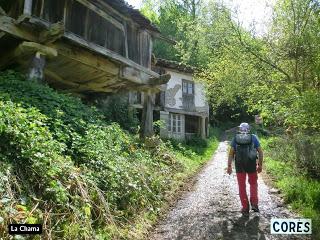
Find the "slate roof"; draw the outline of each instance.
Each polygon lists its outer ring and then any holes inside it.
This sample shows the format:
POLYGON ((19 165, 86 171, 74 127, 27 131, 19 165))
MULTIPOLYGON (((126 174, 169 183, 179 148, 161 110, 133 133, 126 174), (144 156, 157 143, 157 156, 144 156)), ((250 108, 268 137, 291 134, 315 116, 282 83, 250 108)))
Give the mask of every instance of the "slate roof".
POLYGON ((173 69, 178 70, 182 72, 189 73, 194 73, 196 69, 196 68, 189 65, 184 64, 180 62, 169 60, 158 58, 157 57, 157 61, 155 65, 155 66, 160 67, 173 69))

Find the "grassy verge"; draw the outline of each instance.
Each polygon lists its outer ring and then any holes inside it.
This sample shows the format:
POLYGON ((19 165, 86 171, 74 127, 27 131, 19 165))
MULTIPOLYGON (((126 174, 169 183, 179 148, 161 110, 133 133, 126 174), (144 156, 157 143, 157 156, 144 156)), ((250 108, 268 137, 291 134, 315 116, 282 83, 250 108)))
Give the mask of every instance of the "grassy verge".
POLYGON ((288 139, 278 136, 280 137, 273 137, 260 139, 265 152, 265 166, 267 173, 273 177, 275 186, 280 189, 284 197, 285 202, 291 205, 293 209, 303 216, 312 219, 312 230, 314 239, 320 239, 320 183, 319 179, 310 178, 304 171, 295 164, 296 158, 296 152, 293 146, 288 139))

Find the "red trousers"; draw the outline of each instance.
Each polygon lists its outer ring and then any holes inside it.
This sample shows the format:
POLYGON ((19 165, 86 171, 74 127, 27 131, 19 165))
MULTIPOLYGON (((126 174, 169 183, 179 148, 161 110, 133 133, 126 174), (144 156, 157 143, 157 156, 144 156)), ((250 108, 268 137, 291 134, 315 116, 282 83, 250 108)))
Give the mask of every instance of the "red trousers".
POLYGON ((248 198, 246 190, 246 177, 248 174, 248 181, 250 185, 250 203, 253 205, 258 205, 258 186, 257 182, 258 178, 257 172, 252 173, 248 173, 242 172, 244 173, 237 173, 237 177, 239 190, 239 194, 242 206, 245 209, 249 207, 248 200, 248 198))

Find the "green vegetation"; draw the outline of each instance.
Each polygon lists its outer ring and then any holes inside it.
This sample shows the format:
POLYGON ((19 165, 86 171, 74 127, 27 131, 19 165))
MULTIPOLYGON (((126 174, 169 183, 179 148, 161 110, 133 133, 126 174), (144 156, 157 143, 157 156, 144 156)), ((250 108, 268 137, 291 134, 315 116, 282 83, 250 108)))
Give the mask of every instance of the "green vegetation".
MULTIPOLYGON (((263 117, 265 126, 274 134, 278 130, 276 137, 265 140, 263 145, 267 144, 267 153, 266 166, 269 173, 275 176, 277 186, 282 189, 287 202, 291 204, 305 216, 314 218, 313 229, 318 236, 314 239, 320 239, 319 201, 320 197, 320 161, 319 157, 320 125, 320 44, 319 34, 320 24, 319 18, 320 8, 319 0, 289 0, 277 1, 273 7, 273 16, 265 34, 257 33, 254 24, 251 29, 245 28, 238 24, 244 19, 237 19, 233 12, 218 1, 212 0, 205 1, 189 0, 168 0, 164 1, 146 1, 143 10, 146 16, 156 20, 161 30, 178 41, 174 51, 162 51, 163 44, 156 49, 157 56, 181 61, 198 67, 199 71, 197 78, 206 84, 207 94, 212 112, 211 123, 228 128, 236 126, 242 121, 252 122, 254 114, 258 114, 263 117), (238 122, 232 126, 225 122, 238 122)), ((271 135, 264 129, 255 129, 264 135, 271 135)))
POLYGON ((262 144, 265 151, 265 167, 268 173, 275 178, 275 185, 280 189, 284 196, 285 201, 290 204, 294 209, 298 211, 304 216, 312 219, 312 229, 314 239, 319 239, 320 235, 320 192, 319 169, 320 165, 319 156, 319 137, 307 137, 308 140, 304 139, 301 139, 301 136, 292 136, 288 137, 278 136, 262 139, 262 144), (300 151, 297 151, 295 145, 301 143, 304 145, 299 147, 300 151), (310 170, 313 174, 310 174, 310 170), (311 146, 317 144, 313 147, 311 146))
POLYGON ((142 141, 135 135, 131 135, 125 131, 116 123, 112 123, 106 119, 105 109, 101 111, 93 107, 86 106, 78 99, 55 91, 49 87, 25 80, 23 76, 12 71, 0 72, 0 238, 7 238, 7 223, 42 223, 44 227, 44 238, 83 239, 113 239, 122 238, 137 239, 142 237, 147 224, 155 220, 162 207, 186 177, 195 171, 209 156, 216 145, 217 139, 212 137, 209 149, 200 154, 190 149, 188 155, 174 148, 170 142, 163 142, 157 136, 142 141))

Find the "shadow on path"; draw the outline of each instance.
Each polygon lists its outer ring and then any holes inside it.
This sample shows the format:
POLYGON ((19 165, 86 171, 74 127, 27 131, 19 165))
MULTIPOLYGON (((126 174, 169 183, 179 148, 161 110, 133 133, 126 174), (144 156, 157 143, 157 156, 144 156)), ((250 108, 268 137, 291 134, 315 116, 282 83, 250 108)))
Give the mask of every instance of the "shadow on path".
POLYGON ((249 215, 246 216, 244 215, 240 217, 232 224, 232 227, 229 231, 228 226, 228 221, 223 221, 222 231, 223 235, 223 239, 227 240, 236 239, 250 239, 265 240, 266 238, 262 230, 259 229, 260 216, 255 216, 250 219, 249 215))

